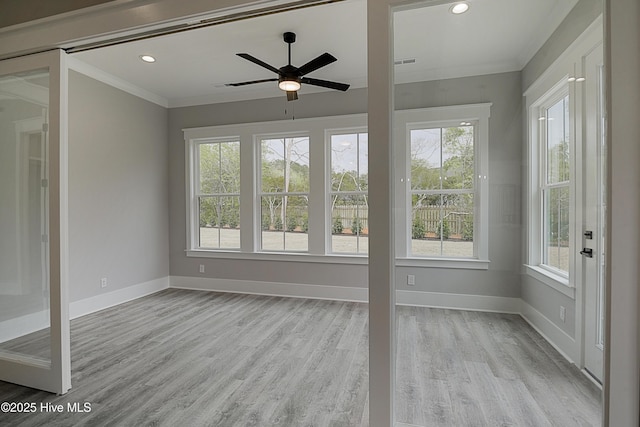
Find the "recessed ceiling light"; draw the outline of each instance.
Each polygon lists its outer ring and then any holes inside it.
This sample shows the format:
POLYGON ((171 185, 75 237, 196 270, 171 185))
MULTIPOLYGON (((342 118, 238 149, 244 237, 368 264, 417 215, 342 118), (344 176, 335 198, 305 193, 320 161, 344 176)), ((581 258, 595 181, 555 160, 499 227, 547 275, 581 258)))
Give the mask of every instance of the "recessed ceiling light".
POLYGON ((455 4, 450 8, 450 12, 454 14, 461 14, 467 11, 470 7, 468 3, 466 2, 460 2, 455 4))
POLYGON ((586 79, 583 77, 578 77, 580 78, 576 78, 576 82, 584 82, 586 79))
POLYGON ((143 61, 148 63, 152 63, 157 61, 156 60, 153 56, 149 55, 140 55, 139 58, 143 61))
POLYGON ((568 82, 572 82, 576 80, 576 78, 572 76, 573 77, 569 77, 567 80, 568 82))

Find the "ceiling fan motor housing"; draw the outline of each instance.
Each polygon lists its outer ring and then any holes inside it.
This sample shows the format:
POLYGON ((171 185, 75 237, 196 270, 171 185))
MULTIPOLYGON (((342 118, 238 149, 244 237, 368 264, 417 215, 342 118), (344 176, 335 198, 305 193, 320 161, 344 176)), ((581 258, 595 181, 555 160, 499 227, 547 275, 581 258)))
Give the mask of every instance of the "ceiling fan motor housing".
POLYGON ((285 65, 279 69, 279 82, 286 81, 295 81, 300 83, 301 79, 297 67, 290 65, 285 65))

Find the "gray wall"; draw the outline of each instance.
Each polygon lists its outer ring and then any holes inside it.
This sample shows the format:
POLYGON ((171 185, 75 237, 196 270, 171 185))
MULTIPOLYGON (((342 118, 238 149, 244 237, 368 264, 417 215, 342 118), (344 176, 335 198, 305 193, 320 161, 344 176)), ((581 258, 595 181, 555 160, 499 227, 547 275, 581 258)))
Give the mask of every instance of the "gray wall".
MULTIPOLYGON (((586 30, 589 26, 603 11, 603 5, 602 0, 580 0, 558 28, 530 61, 522 71, 522 88, 523 92, 567 49, 576 38, 586 30)), ((522 299, 538 311, 543 314, 557 326, 575 339, 575 321, 576 301, 564 295, 547 285, 529 276, 522 276, 522 299), (561 305, 566 307, 566 323, 560 320, 559 313, 561 305)), ((527 201, 523 199, 523 204, 527 201)))
POLYGON ((70 70, 69 81, 69 206, 70 284, 70 300, 75 301, 151 280, 168 276, 168 183, 167 110, 161 107, 70 70), (108 278, 108 286, 104 289, 99 285, 102 277, 108 278))
POLYGON ((545 43, 526 65, 522 71, 522 82, 523 92, 562 54, 579 35, 583 33, 594 20, 603 13, 603 0, 580 0, 545 43))
MULTIPOLYGON (((488 271, 414 268, 397 268, 398 289, 405 288, 405 274, 416 274, 416 286, 410 290, 518 297, 519 293, 520 234, 520 185, 522 154, 521 78, 519 72, 401 85, 397 86, 396 109, 403 109, 473 103, 492 102, 489 152, 492 175, 490 187, 491 204, 489 217, 490 231, 489 252, 491 263, 488 271), (494 198, 502 202, 493 204, 494 198)), ((226 260, 186 257, 185 188, 185 168, 183 128, 234 123, 244 123, 285 119, 284 107, 291 108, 282 98, 169 109, 170 206, 170 233, 171 275, 277 282, 367 287, 367 266, 241 260, 226 260), (205 274, 198 273, 199 264, 205 264, 205 274)), ((295 117, 301 118, 366 112, 366 91, 361 88, 344 93, 326 93, 301 97, 295 104, 295 117)))
POLYGON ((498 74, 400 85, 396 90, 396 109, 403 109, 477 103, 493 102, 489 124, 489 168, 491 172, 489 190, 489 271, 469 270, 456 270, 437 268, 416 268, 400 267, 396 269, 396 284, 398 289, 513 297, 520 296, 519 270, 521 247, 521 228, 520 197, 523 143, 522 138, 522 99, 520 89, 520 72, 498 74), (416 275, 416 286, 407 287, 406 274, 416 275))

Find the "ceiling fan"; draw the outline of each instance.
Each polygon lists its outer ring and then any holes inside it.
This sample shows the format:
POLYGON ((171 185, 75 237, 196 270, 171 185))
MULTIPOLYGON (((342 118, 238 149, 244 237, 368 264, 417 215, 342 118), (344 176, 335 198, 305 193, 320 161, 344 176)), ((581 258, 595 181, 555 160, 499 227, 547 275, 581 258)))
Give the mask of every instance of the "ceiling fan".
POLYGON ((277 78, 264 79, 235 83, 229 83, 225 86, 241 86, 265 82, 278 81, 279 88, 287 93, 287 100, 292 101, 298 99, 297 92, 303 83, 342 91, 346 91, 350 85, 342 83, 311 78, 304 76, 337 60, 335 57, 328 53, 324 53, 314 59, 299 67, 291 66, 291 44, 295 42, 296 38, 296 34, 292 32, 285 32, 283 35, 284 42, 288 44, 288 64, 278 69, 262 61, 247 53, 238 53, 237 55, 277 74, 277 78))

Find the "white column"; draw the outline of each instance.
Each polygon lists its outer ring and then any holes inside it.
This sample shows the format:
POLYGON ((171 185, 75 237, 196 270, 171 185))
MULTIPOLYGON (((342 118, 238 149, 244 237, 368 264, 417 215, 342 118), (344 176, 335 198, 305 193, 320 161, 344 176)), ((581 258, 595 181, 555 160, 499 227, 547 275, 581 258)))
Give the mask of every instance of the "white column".
POLYGON ((609 187, 607 205, 608 212, 607 227, 609 234, 606 262, 607 268, 607 325, 605 351, 605 379, 604 426, 639 426, 640 380, 639 294, 640 211, 640 128, 637 124, 640 113, 640 3, 636 0, 606 0, 605 21, 605 62, 607 77, 608 145, 608 161, 609 187))
POLYGON ((368 24, 368 119, 369 141, 369 219, 370 230, 369 239, 369 388, 369 421, 371 427, 391 427, 394 421, 395 359, 395 331, 394 236, 392 201, 392 173, 393 169, 392 130, 393 97, 392 50, 391 38, 392 29, 389 5, 386 0, 367 0, 368 24))

